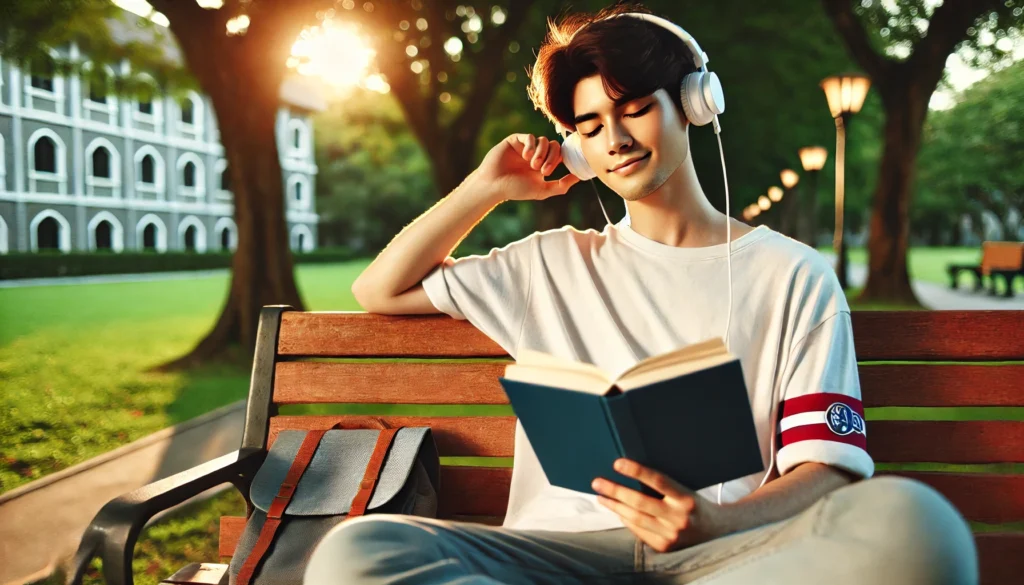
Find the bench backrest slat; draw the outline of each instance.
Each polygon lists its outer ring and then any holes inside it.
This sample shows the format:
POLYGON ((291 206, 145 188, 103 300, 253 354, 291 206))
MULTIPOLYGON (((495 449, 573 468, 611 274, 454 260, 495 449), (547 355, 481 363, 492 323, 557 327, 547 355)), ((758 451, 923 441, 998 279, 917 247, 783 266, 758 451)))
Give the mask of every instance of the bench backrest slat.
POLYGON ((982 254, 981 269, 983 274, 988 275, 993 270, 1020 270, 1024 265, 1024 243, 1017 242, 987 241, 982 243, 982 254))

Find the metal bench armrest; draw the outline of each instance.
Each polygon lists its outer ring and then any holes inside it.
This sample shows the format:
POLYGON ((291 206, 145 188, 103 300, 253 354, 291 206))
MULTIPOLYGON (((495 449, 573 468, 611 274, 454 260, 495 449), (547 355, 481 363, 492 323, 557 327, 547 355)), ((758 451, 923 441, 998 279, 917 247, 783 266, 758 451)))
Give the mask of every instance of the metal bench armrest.
POLYGON ((104 577, 107 585, 133 585, 132 559, 137 538, 143 527, 153 516, 211 488, 224 483, 231 483, 245 494, 252 479, 266 455, 265 451, 257 449, 243 449, 227 454, 195 467, 147 485, 113 499, 101 508, 85 531, 67 576, 67 585, 79 585, 91 559, 98 554, 101 558, 104 577))

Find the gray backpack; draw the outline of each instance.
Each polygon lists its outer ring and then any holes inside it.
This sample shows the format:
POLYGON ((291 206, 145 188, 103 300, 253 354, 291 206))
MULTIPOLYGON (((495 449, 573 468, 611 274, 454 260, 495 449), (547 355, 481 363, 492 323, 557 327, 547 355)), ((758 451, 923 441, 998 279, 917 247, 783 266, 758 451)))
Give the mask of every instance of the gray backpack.
POLYGON ((392 513, 436 517, 439 485, 439 458, 430 427, 405 427, 393 429, 341 429, 336 425, 335 429, 312 431, 290 430, 281 432, 253 480, 250 495, 254 510, 248 519, 229 568, 229 585, 300 585, 308 561, 316 545, 328 531, 348 518, 367 513, 392 513))

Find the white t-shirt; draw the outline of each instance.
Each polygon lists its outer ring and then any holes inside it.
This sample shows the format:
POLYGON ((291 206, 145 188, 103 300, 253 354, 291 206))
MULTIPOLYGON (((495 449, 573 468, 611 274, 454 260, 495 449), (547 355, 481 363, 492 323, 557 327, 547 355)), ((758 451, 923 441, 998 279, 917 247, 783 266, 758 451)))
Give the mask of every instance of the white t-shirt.
MULTIPOLYGON (((617 374, 644 358, 724 334, 728 301, 726 244, 695 248, 670 246, 642 236, 622 221, 599 232, 567 226, 533 234, 483 255, 448 258, 422 280, 432 304, 455 319, 467 319, 515 358, 522 347, 596 365, 617 374)), ((834 465, 866 478, 873 474, 874 464, 864 447, 866 434, 848 304, 832 267, 817 251, 762 225, 731 242, 734 304, 729 347, 740 358, 754 416, 765 468, 769 469, 773 415, 780 419, 774 444, 778 472, 782 476, 798 464, 811 461, 834 465)), ((597 503, 593 495, 550 485, 522 428, 517 423, 512 481, 504 527, 579 532, 622 527, 619 516, 597 503)), ((764 472, 725 483, 721 502, 734 502, 758 488, 764 472)), ((717 485, 698 491, 703 497, 716 502, 717 485)))

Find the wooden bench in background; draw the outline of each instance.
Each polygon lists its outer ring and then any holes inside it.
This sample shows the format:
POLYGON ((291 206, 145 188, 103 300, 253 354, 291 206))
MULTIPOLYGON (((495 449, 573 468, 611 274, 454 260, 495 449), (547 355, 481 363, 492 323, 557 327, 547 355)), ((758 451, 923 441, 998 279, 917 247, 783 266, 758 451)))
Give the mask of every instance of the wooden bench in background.
MULTIPOLYGON (((108 585, 132 585, 131 558, 138 532, 154 514, 219 484, 233 483, 248 500, 248 486, 269 445, 282 429, 326 428, 336 422, 370 427, 365 417, 350 415, 278 415, 280 405, 309 404, 507 405, 498 378, 511 360, 506 352, 467 322, 443 316, 388 316, 354 312, 297 312, 270 306, 262 312, 241 449, 203 465, 112 500, 98 514, 83 537, 72 578, 76 584, 93 554, 103 558, 103 571, 108 585), (379 362, 378 358, 442 358, 448 362, 379 362), (494 358, 490 363, 466 358, 494 358)), ((1024 311, 944 311, 940 312, 858 312, 852 317, 865 407, 1024 407, 1024 311)), ((947 496, 969 520, 990 525, 1024 522, 1024 473, 892 471, 894 465, 918 462, 945 464, 1024 463, 1024 420, 874 420, 894 417, 889 412, 869 411, 869 450, 883 473, 895 473, 923 481, 947 496)), ((506 508, 511 471, 506 460, 484 460, 486 467, 459 466, 442 459, 441 517, 499 523, 506 508)), ((496 416, 384 416, 391 425, 428 425, 433 427, 441 456, 512 457, 514 418, 503 408, 496 416)), ((984 584, 1019 582, 1024 572, 1024 533, 998 530, 976 534, 984 584)), ((164 582, 217 582, 225 569, 224 564, 195 564, 164 582)), ((221 521, 220 552, 222 563, 232 556, 245 519, 224 517, 221 521)))
POLYGON ((1013 297, 1016 277, 1024 278, 1024 243, 1016 242, 1003 242, 987 241, 982 243, 982 260, 978 265, 958 264, 947 265, 947 272, 950 278, 951 288, 957 289, 959 276, 963 272, 968 272, 974 275, 974 291, 984 289, 984 278, 989 278, 989 294, 997 295, 996 281, 1002 279, 1006 287, 1002 296, 1013 297))

